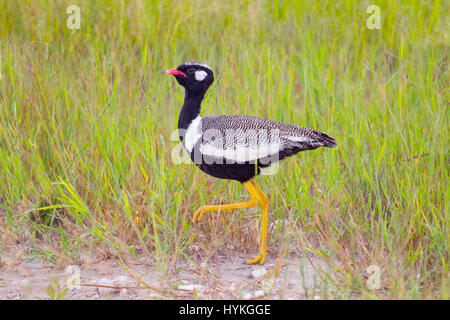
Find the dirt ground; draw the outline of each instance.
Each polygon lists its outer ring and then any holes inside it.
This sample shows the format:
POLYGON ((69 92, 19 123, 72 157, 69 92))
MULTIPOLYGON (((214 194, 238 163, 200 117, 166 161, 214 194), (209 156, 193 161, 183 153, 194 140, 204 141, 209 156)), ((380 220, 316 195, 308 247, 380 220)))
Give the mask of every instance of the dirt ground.
POLYGON ((0 299, 49 299, 53 298, 72 299, 241 299, 321 299, 319 292, 319 273, 326 271, 326 264, 317 258, 292 256, 281 261, 270 255, 264 265, 247 265, 243 263, 249 258, 248 254, 240 254, 233 251, 219 254, 207 264, 200 261, 190 261, 181 258, 174 269, 165 273, 158 271, 151 259, 137 258, 124 264, 115 259, 86 259, 80 266, 72 265, 58 266, 47 264, 41 260, 27 261, 20 249, 13 254, 3 254, 0 266, 0 299))

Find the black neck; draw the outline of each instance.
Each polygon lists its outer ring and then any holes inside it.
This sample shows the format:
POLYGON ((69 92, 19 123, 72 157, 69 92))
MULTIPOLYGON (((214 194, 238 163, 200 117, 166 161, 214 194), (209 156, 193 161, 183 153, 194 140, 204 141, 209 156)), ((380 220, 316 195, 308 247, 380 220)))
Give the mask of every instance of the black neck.
POLYGON ((187 129, 191 122, 199 115, 201 107, 201 103, 204 97, 205 92, 191 92, 185 89, 185 94, 184 103, 179 116, 178 121, 178 129, 187 129))

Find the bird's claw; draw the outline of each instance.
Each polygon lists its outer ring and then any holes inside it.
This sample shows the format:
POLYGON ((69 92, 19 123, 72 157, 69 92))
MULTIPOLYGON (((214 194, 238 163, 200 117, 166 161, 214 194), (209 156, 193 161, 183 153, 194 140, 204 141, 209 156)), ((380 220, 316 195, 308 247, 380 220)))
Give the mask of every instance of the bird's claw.
POLYGON ((204 208, 203 207, 199 207, 201 208, 197 209, 193 216, 192 221, 192 222, 196 222, 197 219, 197 222, 200 222, 203 217, 203 216, 205 212, 204 208))
POLYGON ((258 256, 251 260, 249 260, 245 263, 250 264, 255 264, 259 262, 261 263, 259 264, 264 264, 266 252, 263 252, 262 249, 259 255, 260 256, 258 256))
POLYGON ((141 221, 139 213, 138 216, 137 214, 134 220, 134 223, 138 225, 141 225, 142 224, 141 221))

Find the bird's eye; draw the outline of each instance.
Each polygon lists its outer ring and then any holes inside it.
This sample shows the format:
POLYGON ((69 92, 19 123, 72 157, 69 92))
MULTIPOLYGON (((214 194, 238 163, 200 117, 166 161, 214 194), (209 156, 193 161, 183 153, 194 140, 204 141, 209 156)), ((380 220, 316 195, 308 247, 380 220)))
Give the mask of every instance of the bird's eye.
POLYGON ((186 71, 189 73, 191 73, 195 72, 195 68, 190 68, 186 71))

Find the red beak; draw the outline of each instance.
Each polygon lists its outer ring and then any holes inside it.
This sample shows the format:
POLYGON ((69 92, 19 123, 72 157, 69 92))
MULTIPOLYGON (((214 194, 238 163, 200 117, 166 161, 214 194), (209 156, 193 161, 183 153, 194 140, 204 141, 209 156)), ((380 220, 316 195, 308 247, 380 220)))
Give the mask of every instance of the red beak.
POLYGON ((185 77, 187 76, 182 72, 178 70, 175 67, 174 69, 170 69, 162 72, 162 74, 177 75, 183 75, 185 77))

